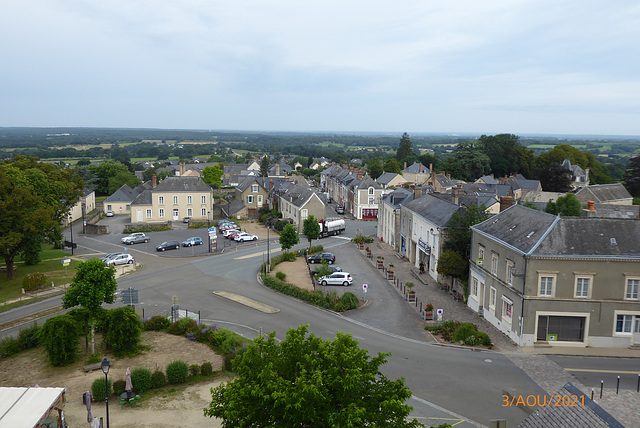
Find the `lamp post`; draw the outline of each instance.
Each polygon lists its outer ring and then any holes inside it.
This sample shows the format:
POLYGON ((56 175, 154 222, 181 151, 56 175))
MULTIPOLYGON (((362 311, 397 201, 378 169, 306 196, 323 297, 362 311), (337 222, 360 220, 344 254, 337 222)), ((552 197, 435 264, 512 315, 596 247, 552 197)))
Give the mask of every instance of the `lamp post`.
POLYGON ((82 214, 83 228, 82 233, 85 234, 86 232, 85 223, 85 203, 82 203, 81 207, 82 209, 82 214))
POLYGON ((207 211, 208 225, 209 228, 210 226, 210 211, 207 211))
POLYGON ((69 216, 70 233, 71 237, 71 255, 74 255, 73 235, 72 222, 72 216, 69 216))
POLYGON ((105 391, 106 413, 106 427, 109 428, 109 414, 108 401, 109 397, 108 378, 108 374, 110 366, 110 361, 105 357, 102 362, 101 364, 101 368, 103 372, 105 375, 105 391))
POLYGON ((227 199, 228 206, 227 213, 227 219, 231 218, 230 217, 230 202, 231 196, 232 195, 228 194, 226 199, 227 199))

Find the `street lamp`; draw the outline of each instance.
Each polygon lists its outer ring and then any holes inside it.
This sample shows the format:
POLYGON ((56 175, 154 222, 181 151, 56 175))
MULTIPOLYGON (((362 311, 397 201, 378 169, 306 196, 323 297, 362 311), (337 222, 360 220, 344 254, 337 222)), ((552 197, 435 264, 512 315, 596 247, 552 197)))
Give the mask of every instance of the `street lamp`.
POLYGON ((109 414, 108 401, 109 397, 108 378, 108 374, 110 366, 111 365, 109 360, 105 357, 102 362, 101 364, 101 368, 103 372, 105 375, 105 391, 106 413, 106 427, 109 428, 109 414))
POLYGON ((208 225, 209 228, 210 226, 210 211, 207 211, 208 225))
POLYGON ((71 239, 71 255, 74 255, 73 235, 72 222, 72 217, 70 214, 69 219, 69 220, 71 239))

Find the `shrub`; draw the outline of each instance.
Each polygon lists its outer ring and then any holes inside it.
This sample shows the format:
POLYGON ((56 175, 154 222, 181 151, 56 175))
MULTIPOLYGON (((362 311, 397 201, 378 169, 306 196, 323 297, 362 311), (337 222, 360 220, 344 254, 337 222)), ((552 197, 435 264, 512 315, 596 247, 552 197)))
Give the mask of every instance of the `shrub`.
POLYGON ((147 391, 151 388, 152 380, 151 382, 152 375, 151 370, 146 368, 136 368, 131 371, 131 379, 133 388, 136 393, 143 393, 147 391))
POLYGON ((224 355, 231 353, 243 343, 243 338, 236 333, 230 330, 222 328, 208 334, 208 340, 213 349, 218 353, 224 355))
POLYGON ((314 245, 309 248, 309 254, 313 254, 322 252, 324 249, 325 248, 321 245, 314 245))
POLYGON ((191 364, 189 367, 189 375, 192 376, 198 376, 200 373, 200 366, 196 364, 191 364))
POLYGON ((25 291, 30 291, 40 289, 45 287, 49 283, 49 279, 46 274, 40 273, 34 273, 26 275, 23 279, 22 285, 25 291))
POLYGON ((478 332, 477 336, 479 341, 479 344, 483 346, 489 346, 487 347, 493 346, 493 344, 490 338, 487 333, 482 332, 478 332))
POLYGON ((158 315, 150 318, 143 323, 143 329, 146 331, 161 331, 165 329, 171 325, 170 320, 166 317, 158 315))
POLYGON ((213 372, 212 365, 210 362, 206 362, 201 365, 200 370, 201 375, 206 376, 210 376, 213 372))
POLYGON ((39 334, 40 328, 35 321, 31 327, 24 328, 19 331, 17 340, 20 350, 24 350, 34 348, 39 345, 39 334))
POLYGON ((113 391, 115 395, 119 395, 125 392, 126 384, 126 380, 117 380, 113 382, 113 391))
POLYGON ((99 351, 96 351, 88 357, 87 362, 87 364, 94 364, 102 361, 101 355, 99 351))
POLYGON ((359 301, 358 297, 354 294, 350 292, 347 292, 342 295, 340 302, 343 306, 344 310, 348 310, 355 309, 359 307, 359 301))
POLYGON ((189 369, 188 364, 181 360, 176 360, 168 364, 166 369, 167 381, 171 384, 176 384, 185 383, 188 378, 189 369))
POLYGON ((361 234, 357 234, 356 237, 353 238, 352 241, 353 242, 357 244, 362 243, 371 243, 373 242, 373 238, 369 236, 366 236, 361 234))
POLYGON ((91 388, 91 392, 92 394, 93 400, 97 402, 106 400, 107 394, 111 396, 112 387, 112 383, 111 379, 108 379, 105 390, 105 379, 101 376, 93 381, 91 388))
POLYGON ((285 281, 286 277, 286 274, 284 272, 278 271, 280 272, 276 272, 275 277, 276 275, 276 278, 282 281, 285 281))
POLYGON ((132 308, 125 306, 108 311, 105 325, 106 331, 103 336, 106 346, 113 350, 114 355, 118 357, 133 354, 138 351, 142 329, 142 325, 138 316, 132 308))
POLYGON ((183 318, 175 322, 168 327, 167 328, 167 332, 176 335, 185 335, 189 331, 198 330, 198 327, 196 321, 192 319, 187 317, 188 318, 183 318))
POLYGON ((40 331, 40 340, 48 354, 49 363, 54 366, 65 366, 74 362, 77 356, 78 350, 79 327, 77 322, 69 315, 59 315, 47 320, 40 331))
POLYGON ((164 372, 158 370, 153 372, 151 379, 151 388, 159 388, 164 386, 167 384, 167 380, 165 375, 164 372))
POLYGON ((471 323, 461 323, 454 331, 451 337, 452 341, 464 341, 467 337, 471 336, 475 336, 477 333, 477 326, 471 323))
POLYGON ((0 358, 5 358, 16 354, 20 352, 20 346, 18 340, 11 336, 7 336, 0 339, 0 358))

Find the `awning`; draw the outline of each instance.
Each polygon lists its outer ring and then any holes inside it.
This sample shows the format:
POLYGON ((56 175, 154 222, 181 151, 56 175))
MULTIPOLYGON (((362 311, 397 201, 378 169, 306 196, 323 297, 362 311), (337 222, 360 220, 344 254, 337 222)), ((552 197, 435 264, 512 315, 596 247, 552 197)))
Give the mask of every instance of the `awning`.
POLYGON ((15 427, 40 427, 42 423, 54 408, 62 409, 64 402, 64 394, 67 388, 19 387, 0 387, 0 426, 15 427))

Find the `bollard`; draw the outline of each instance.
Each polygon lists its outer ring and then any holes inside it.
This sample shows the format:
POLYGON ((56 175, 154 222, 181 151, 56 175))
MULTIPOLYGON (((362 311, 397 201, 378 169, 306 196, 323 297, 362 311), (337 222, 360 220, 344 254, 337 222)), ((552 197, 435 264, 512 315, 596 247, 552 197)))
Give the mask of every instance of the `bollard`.
POLYGON ((604 382, 602 379, 601 381, 600 395, 600 399, 602 399, 603 388, 603 384, 604 382))
POLYGON ((617 376, 617 380, 616 395, 620 394, 619 393, 620 377, 621 376, 617 376))
POLYGON ((420 312, 422 312, 422 302, 420 302, 420 312))
POLYGON ((594 396, 594 388, 592 388, 591 393, 591 399, 593 402, 594 396))
POLYGON ((640 392, 640 374, 638 374, 637 392, 640 392))

